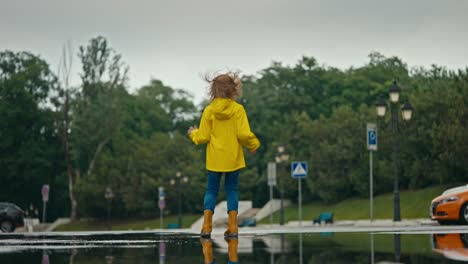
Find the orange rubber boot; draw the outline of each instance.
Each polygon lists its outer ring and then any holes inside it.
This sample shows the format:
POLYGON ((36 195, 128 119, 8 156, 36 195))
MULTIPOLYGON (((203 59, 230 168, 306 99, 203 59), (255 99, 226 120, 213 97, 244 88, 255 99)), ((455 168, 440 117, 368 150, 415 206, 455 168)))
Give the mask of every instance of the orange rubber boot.
POLYGON ((213 212, 210 210, 204 210, 204 219, 202 228, 201 233, 201 237, 209 237, 211 236, 212 228, 212 220, 213 212))
POLYGON ((211 239, 207 239, 201 238, 200 241, 201 242, 204 259, 204 263, 206 264, 210 264, 214 263, 213 246, 213 242, 211 239))
POLYGON ((228 258, 229 262, 227 263, 239 263, 238 254, 238 240, 236 237, 232 238, 227 238, 226 236, 225 241, 227 242, 228 246, 228 258))
POLYGON ((238 235, 237 215, 237 211, 230 211, 228 214, 228 228, 225 232, 225 237, 237 237, 238 235))

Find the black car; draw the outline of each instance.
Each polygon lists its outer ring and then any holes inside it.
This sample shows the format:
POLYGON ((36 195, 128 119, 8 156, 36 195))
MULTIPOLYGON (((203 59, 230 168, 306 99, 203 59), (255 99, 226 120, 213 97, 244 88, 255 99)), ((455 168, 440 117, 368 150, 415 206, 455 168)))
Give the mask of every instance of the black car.
POLYGON ((8 232, 14 232, 17 226, 18 227, 24 226, 24 214, 23 210, 14 204, 10 203, 0 203, 0 227, 1 231, 5 233, 8 232))

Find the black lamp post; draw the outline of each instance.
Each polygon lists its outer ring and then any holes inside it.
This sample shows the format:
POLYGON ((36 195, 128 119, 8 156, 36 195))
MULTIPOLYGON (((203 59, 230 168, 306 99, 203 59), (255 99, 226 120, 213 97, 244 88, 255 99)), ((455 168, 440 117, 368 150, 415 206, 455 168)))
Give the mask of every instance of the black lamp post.
MULTIPOLYGON (((391 112, 392 116, 391 121, 393 144, 393 152, 394 174, 394 212, 393 221, 401 221, 400 212, 400 198, 399 191, 398 168, 397 156, 398 154, 398 128, 399 116, 397 111, 401 89, 394 80, 389 89, 389 94, 391 105, 391 112)), ((412 116, 412 112, 413 108, 407 100, 401 109, 402 111, 402 116, 405 121, 409 121, 412 116)), ((375 103, 377 114, 380 117, 384 117, 386 113, 386 109, 387 105, 383 99, 381 99, 375 103)))
POLYGON ((177 185, 176 188, 177 188, 178 196, 178 222, 179 228, 182 228, 182 208, 181 203, 182 197, 182 193, 180 189, 181 182, 186 183, 188 183, 188 178, 187 176, 183 176, 182 178, 182 173, 180 172, 176 172, 176 178, 170 180, 170 183, 172 186, 177 185))
MULTIPOLYGON (((286 151, 284 146, 283 145, 279 145, 277 149, 277 153, 275 158, 276 164, 280 165, 287 162, 289 159, 289 155, 286 151)), ((281 174, 279 172, 280 184, 280 225, 284 225, 284 179, 281 178, 281 174)), ((281 168, 277 171, 281 171, 281 168)))
POLYGON ((112 187, 106 187, 105 194, 104 193, 105 198, 107 201, 107 226, 108 230, 111 230, 110 222, 111 208, 111 202, 114 197, 114 194, 111 188, 112 187))

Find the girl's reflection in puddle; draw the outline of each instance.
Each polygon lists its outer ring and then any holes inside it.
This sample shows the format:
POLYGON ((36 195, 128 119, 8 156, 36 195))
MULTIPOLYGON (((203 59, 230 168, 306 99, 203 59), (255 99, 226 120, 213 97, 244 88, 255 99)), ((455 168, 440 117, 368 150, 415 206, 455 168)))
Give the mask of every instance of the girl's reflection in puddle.
MULTIPOLYGON (((207 264, 214 264, 216 263, 214 258, 213 249, 213 240, 210 238, 200 238, 200 242, 201 242, 204 259, 204 263, 207 264)), ((239 263, 238 256, 238 238, 227 238, 223 239, 225 240, 228 246, 228 264, 237 264, 239 263)))

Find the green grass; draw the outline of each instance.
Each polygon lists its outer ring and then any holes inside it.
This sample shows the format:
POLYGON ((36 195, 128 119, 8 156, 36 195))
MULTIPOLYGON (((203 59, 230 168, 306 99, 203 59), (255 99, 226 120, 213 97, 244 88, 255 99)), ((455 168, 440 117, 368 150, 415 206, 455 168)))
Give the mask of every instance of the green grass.
MULTIPOLYGON (((322 203, 316 202, 303 205, 303 220, 311 220, 317 218, 320 212, 334 212, 334 220, 350 220, 369 219, 370 211, 369 199, 354 199, 345 200, 337 204, 327 205, 322 203)), ((401 191, 400 196, 401 216, 403 219, 420 218, 428 218, 430 204, 431 200, 442 193, 446 189, 445 185, 412 191, 401 191)), ((393 193, 386 194, 374 197, 374 219, 393 219, 393 193)), ((285 222, 298 220, 298 210, 297 205, 293 204, 285 209, 285 222)), ((275 223, 279 223, 279 212, 276 212, 272 218, 275 223)), ((259 223, 270 223, 268 217, 259 223)))
MULTIPOLYGON (((154 219, 135 219, 117 220, 111 221, 111 230, 137 230, 156 229, 160 228, 160 221, 158 217, 154 219)), ((107 230, 107 222, 104 220, 97 220, 80 220, 67 224, 59 226, 55 231, 92 231, 107 230)), ((182 219, 182 223, 183 227, 188 227, 198 219, 202 215, 183 215, 182 219)), ((168 223, 177 223, 178 219, 177 215, 165 216, 163 221, 165 229, 168 223)))
MULTIPOLYGON (((331 205, 316 202, 303 205, 303 220, 311 220, 317 218, 320 212, 334 212, 334 220, 350 220, 369 219, 369 199, 349 199, 339 203, 331 205)), ((432 199, 442 193, 447 188, 443 186, 439 186, 413 191, 403 191, 400 193, 401 209, 401 216, 404 219, 419 218, 428 218, 429 206, 432 199)), ((112 230, 134 230, 159 229, 159 218, 154 219, 143 219, 115 220, 111 222, 112 230)), ((390 193, 374 197, 374 219, 392 219, 393 215, 393 193, 390 193)), ((59 226, 55 231, 78 231, 107 230, 106 220, 81 220, 65 225, 59 226)), ((297 205, 291 205, 285 209, 285 222, 298 220, 298 210, 297 205)), ((194 215, 183 215, 183 227, 188 227, 198 219, 201 215, 196 214, 194 215)), ((164 218, 164 227, 166 228, 168 223, 177 223, 177 215, 172 215, 164 218)), ((276 212, 273 217, 275 223, 279 223, 279 212, 276 212)), ((259 223, 269 223, 269 216, 259 223)))

